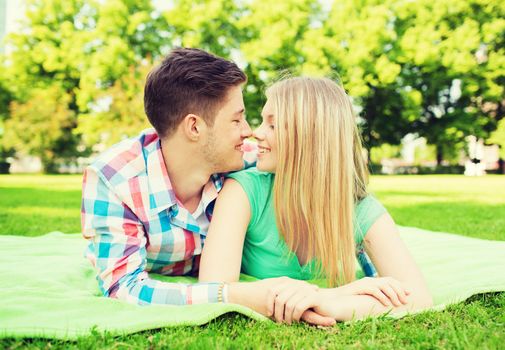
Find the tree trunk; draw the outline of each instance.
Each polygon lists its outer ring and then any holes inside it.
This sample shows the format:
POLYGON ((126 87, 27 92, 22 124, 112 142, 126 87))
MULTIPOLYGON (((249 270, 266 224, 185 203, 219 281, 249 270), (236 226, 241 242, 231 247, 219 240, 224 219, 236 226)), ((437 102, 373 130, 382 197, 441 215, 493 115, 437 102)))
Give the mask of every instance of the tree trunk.
POLYGON ((442 165, 443 157, 443 147, 441 145, 437 144, 436 147, 436 156, 437 166, 441 166, 442 165))

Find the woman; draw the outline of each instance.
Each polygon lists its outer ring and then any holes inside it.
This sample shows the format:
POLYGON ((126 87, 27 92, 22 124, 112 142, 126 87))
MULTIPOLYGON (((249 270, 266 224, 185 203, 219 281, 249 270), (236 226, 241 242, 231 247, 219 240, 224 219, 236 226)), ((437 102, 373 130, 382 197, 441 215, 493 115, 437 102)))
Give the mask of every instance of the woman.
POLYGON ((277 82, 267 90, 267 101, 262 112, 263 122, 254 134, 259 148, 257 168, 235 173, 229 175, 217 201, 201 261, 200 280, 233 282, 238 280, 241 268, 244 273, 260 278, 284 276, 302 280, 326 277, 328 288, 297 288, 280 286, 276 289, 272 313, 278 321, 298 321, 305 310, 312 308, 319 314, 343 320, 394 311, 408 311, 431 306, 432 300, 422 275, 399 236, 394 222, 381 204, 367 192, 367 170, 362 154, 362 147, 350 101, 343 88, 328 79, 298 77, 277 82), (356 254, 367 276, 376 276, 374 265, 382 278, 367 278, 356 281, 356 254))

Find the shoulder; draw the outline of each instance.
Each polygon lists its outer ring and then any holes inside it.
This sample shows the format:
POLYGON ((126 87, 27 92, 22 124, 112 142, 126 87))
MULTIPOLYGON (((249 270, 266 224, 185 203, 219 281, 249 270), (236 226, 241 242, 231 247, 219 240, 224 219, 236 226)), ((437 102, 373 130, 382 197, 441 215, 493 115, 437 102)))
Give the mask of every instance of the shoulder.
POLYGON ((269 191, 273 182, 274 174, 260 171, 255 167, 236 172, 230 173, 226 175, 227 178, 231 178, 235 180, 243 187, 246 192, 250 191, 267 190, 269 191))
POLYGON ((136 136, 122 141, 114 145, 96 157, 94 161, 87 167, 95 172, 104 182, 109 183, 113 186, 117 186, 133 178, 146 171, 146 159, 148 154, 156 151, 157 145, 159 138, 154 129, 146 129, 136 136))
POLYGON ((355 237, 358 242, 361 242, 366 235, 370 228, 383 214, 387 213, 386 209, 373 195, 369 194, 356 203, 355 210, 355 237))
POLYGON ((372 212, 379 211, 383 211, 387 210, 384 207, 380 202, 374 195, 370 194, 368 194, 368 195, 357 202, 356 207, 356 211, 360 213, 369 214, 372 212))
POLYGON ((259 171, 255 168, 251 168, 249 169, 229 174, 227 174, 227 177, 236 181, 241 187, 247 196, 250 205, 251 213, 253 220, 259 216, 268 205, 271 199, 272 187, 273 186, 274 174, 259 171))

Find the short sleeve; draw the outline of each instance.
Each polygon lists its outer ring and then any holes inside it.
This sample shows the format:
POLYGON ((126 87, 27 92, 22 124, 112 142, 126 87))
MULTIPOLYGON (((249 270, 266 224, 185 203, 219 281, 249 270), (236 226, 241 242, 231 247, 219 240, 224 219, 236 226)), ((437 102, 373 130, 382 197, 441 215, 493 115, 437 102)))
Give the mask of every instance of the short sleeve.
POLYGON ((359 201, 355 208, 355 241, 357 245, 361 244, 366 234, 370 228, 383 214, 387 212, 384 206, 372 195, 369 195, 360 201, 359 201))
POLYGON ((255 226, 257 223, 269 201, 269 199, 272 194, 273 174, 259 171, 255 168, 249 168, 249 169, 232 173, 226 175, 227 178, 231 178, 237 181, 243 189, 248 197, 251 208, 251 219, 249 225, 251 227, 255 226))

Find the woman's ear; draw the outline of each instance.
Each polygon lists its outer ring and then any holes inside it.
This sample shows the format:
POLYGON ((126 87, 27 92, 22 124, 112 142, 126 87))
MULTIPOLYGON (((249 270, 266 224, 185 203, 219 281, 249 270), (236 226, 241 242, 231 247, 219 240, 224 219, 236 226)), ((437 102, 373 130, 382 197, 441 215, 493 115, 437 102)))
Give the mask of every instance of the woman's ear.
POLYGON ((184 118, 181 124, 182 129, 185 136, 192 141, 198 141, 205 129, 206 125, 202 118, 194 114, 187 114, 184 118))

